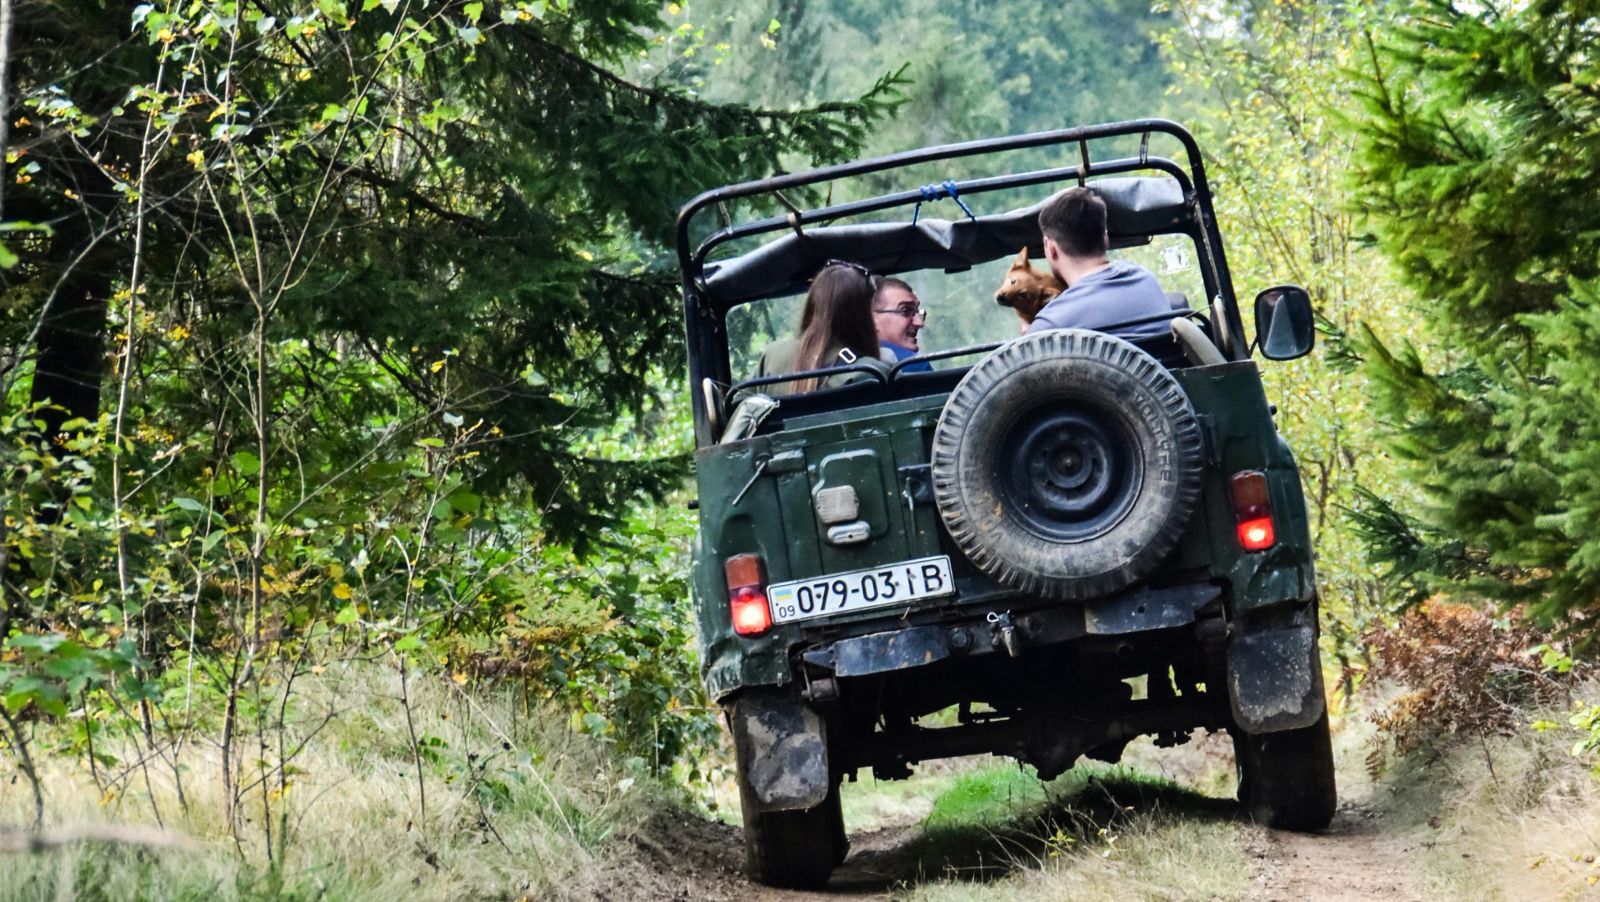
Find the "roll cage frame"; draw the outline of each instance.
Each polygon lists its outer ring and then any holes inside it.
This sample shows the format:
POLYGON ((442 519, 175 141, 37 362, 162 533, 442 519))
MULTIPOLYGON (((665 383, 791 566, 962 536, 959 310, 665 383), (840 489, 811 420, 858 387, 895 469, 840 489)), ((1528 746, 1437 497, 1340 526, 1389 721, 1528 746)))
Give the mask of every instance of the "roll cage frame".
MULTIPOLYGON (((723 387, 731 384, 726 315, 733 305, 711 303, 705 278, 707 259, 716 248, 734 240, 815 225, 872 212, 917 204, 927 197, 917 188, 814 209, 797 208, 781 192, 915 165, 1031 148, 1077 144, 1080 162, 1076 165, 950 182, 961 196, 1073 180, 1082 185, 1091 177, 1152 171, 1175 178, 1184 194, 1183 226, 1161 233, 1189 235, 1199 249, 1201 274, 1214 317, 1222 321, 1217 343, 1224 357, 1233 361, 1249 359, 1249 352, 1200 151, 1191 133, 1176 122, 1155 117, 936 146, 739 183, 702 192, 682 207, 676 221, 676 244, 681 274, 696 448, 716 442, 706 393, 698 388, 708 379, 723 387), (741 223, 728 222, 694 246, 690 231, 696 216, 734 201, 768 194, 790 210, 789 214, 741 223), (1130 135, 1142 136, 1138 156, 1100 161, 1091 158, 1089 141, 1130 135), (1152 134, 1170 135, 1183 146, 1188 169, 1169 159, 1148 154, 1152 134)), ((992 347, 983 345, 938 352, 940 358, 978 352, 992 347)), ((898 366, 887 378, 898 376, 898 366)))

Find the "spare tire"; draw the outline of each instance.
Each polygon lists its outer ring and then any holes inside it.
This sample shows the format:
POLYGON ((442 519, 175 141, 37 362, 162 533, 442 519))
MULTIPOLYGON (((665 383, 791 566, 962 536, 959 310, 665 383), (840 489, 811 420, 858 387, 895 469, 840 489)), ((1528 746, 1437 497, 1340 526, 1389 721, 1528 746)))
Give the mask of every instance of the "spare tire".
POLYGON ((1004 346, 972 368, 949 397, 934 434, 931 465, 935 497, 942 520, 957 546, 975 565, 1006 586, 1050 599, 1079 600, 1118 591, 1147 576, 1172 550, 1199 500, 1204 453, 1200 429, 1186 396, 1172 375, 1148 354, 1118 337, 1070 328, 1027 335, 1004 346))

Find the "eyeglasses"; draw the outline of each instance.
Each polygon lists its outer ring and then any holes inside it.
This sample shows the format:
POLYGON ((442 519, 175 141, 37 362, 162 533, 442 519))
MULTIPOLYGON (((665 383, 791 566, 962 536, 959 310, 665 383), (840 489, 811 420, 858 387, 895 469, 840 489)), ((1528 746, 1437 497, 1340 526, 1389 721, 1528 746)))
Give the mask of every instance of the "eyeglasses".
POLYGON ((876 286, 878 276, 874 275, 867 267, 855 262, 838 259, 830 259, 824 262, 822 269, 818 272, 837 266, 842 266, 856 271, 876 286))
POLYGON ((874 313, 893 313, 911 319, 928 316, 928 311, 926 307, 919 304, 915 305, 907 304, 894 307, 880 308, 873 308, 874 313))

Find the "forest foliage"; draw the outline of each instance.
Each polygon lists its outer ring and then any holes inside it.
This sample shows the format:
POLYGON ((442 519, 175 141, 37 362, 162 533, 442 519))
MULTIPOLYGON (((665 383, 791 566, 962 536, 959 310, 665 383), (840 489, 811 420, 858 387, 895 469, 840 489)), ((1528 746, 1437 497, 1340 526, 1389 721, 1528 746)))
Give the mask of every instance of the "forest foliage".
POLYGON ((703 710, 688 645, 682 505, 658 506, 682 481, 687 429, 666 391, 683 358, 668 237, 675 204, 707 185, 846 157, 899 99, 893 78, 876 80, 854 99, 769 109, 708 101, 678 87, 629 81, 621 63, 644 49, 661 12, 653 2, 224 2, 133 6, 111 17, 97 4, 17 4, 15 40, 37 51, 10 58, 7 218, 49 228, 7 233, 16 261, 0 275, 0 476, 5 484, 0 545, 0 737, 38 790, 29 737, 55 719, 108 795, 150 785, 152 766, 184 796, 183 749, 200 737, 219 746, 224 825, 250 854, 282 861, 298 757, 332 714, 303 704, 296 682, 355 661, 396 672, 423 817, 429 734, 409 713, 419 682, 498 680, 563 711, 643 772, 694 765, 714 723, 703 710))
POLYGON ((200 779, 179 762, 197 736, 216 744, 224 823, 253 857, 282 861, 300 756, 337 709, 304 704, 297 683, 355 662, 394 673, 420 813, 442 752, 411 714, 418 687, 496 686, 562 712, 637 772, 700 774, 717 726, 700 693, 686 601, 690 520, 677 493, 687 472, 680 315, 669 243, 676 205, 715 184, 930 143, 1152 115, 1178 117, 1200 137, 1240 295, 1292 280, 1309 286, 1323 321, 1319 355, 1266 370, 1311 501, 1329 651, 1354 675, 1367 665, 1363 633, 1405 599, 1449 588, 1533 607, 1549 621, 1592 630, 1596 577, 1593 410, 1596 403, 1595 84, 1579 11, 1549 0, 1501 15, 1263 0, 1061 3, 595 0, 266 0, 127 5, 8 0, 17 15, 3 98, 7 134, 0 212, 0 746, 28 778, 40 772, 31 750, 81 759, 108 796, 200 779), (1406 584, 1378 577, 1358 526, 1406 584))
POLYGON ((1237 291, 1243 299, 1271 285, 1289 282, 1308 287, 1319 319, 1319 353, 1295 362, 1263 365, 1263 376, 1278 408, 1278 420, 1297 457, 1311 518, 1327 649, 1339 664, 1341 686, 1348 691, 1371 657, 1361 634, 1383 620, 1396 598, 1372 571, 1352 513, 1365 491, 1394 499, 1405 491, 1379 441, 1368 376, 1356 365, 1359 351, 1349 339, 1365 329, 1395 337, 1414 335, 1418 324, 1382 255, 1371 247, 1358 213, 1346 203, 1346 177, 1356 140, 1345 123, 1352 112, 1365 33, 1384 24, 1382 8, 1303 2, 1234 2, 1219 4, 1174 0, 1166 5, 1177 22, 1162 38, 1174 75, 1176 96, 1184 101, 1207 160, 1237 291))
POLYGON ((1600 208, 1593 202, 1600 187, 1600 65, 1590 52, 1597 27, 1592 4, 1547 0, 1476 12, 1439 1, 1408 6, 1395 28, 1370 38, 1351 182, 1355 199, 1416 304, 1427 329, 1416 342, 1375 331, 1366 341, 1377 418, 1388 427, 1386 440, 1418 496, 1410 505, 1374 497, 1365 510, 1368 532, 1391 577, 1420 598, 1436 591, 1526 607, 1541 622, 1587 643, 1600 636, 1600 499, 1593 474, 1600 446, 1593 413, 1600 396, 1600 208))

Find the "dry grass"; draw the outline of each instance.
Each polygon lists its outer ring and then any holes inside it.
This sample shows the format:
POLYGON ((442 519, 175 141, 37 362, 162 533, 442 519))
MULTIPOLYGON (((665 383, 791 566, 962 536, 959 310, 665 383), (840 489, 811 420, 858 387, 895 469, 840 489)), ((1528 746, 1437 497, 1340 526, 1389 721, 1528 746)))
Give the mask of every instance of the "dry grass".
MULTIPOLYGON (((1600 899, 1600 779, 1569 753, 1575 734, 1559 728, 1540 733, 1527 726, 1514 734, 1456 746, 1444 751, 1423 749, 1408 757, 1386 777, 1387 798, 1377 795, 1381 809, 1396 828, 1414 831, 1423 850, 1417 863, 1429 897, 1515 900, 1600 899)), ((1527 724, 1541 718, 1565 724, 1566 711, 1527 711, 1527 724)), ((1600 682, 1592 681, 1576 690, 1578 698, 1600 698, 1600 682)))
MULTIPOLYGON (((622 778, 598 746, 545 717, 528 715, 508 699, 467 695, 443 678, 413 686, 416 729, 426 742, 427 817, 421 816, 413 758, 393 670, 356 664, 330 670, 300 687, 290 734, 311 739, 281 800, 246 794, 239 846, 227 832, 215 737, 199 734, 180 757, 183 804, 171 768, 152 767, 148 792, 138 770, 119 793, 103 794, 79 756, 49 751, 63 736, 37 735, 54 840, 66 840, 43 851, 0 855, 0 902, 47 899, 256 900, 544 899, 656 865, 632 861, 632 845, 607 841, 630 832, 662 801, 653 790, 622 778), (279 869, 267 866, 258 811, 266 800, 286 804, 291 834, 279 869), (173 833, 188 839, 188 847, 163 848, 173 833)), ((851 829, 921 822, 886 862, 896 867, 894 897, 934 902, 974 899, 1237 899, 1250 897, 1252 868, 1233 794, 1227 739, 1212 737, 1178 750, 1129 749, 1136 769, 1080 769, 1047 786, 1011 766, 982 759, 929 766, 914 782, 846 787, 851 829)), ((1342 797, 1376 811, 1378 828, 1411 852, 1391 865, 1416 871, 1423 898, 1600 899, 1600 781, 1568 753, 1574 737, 1568 731, 1533 732, 1409 755, 1374 782, 1359 765, 1374 728, 1359 712, 1336 729, 1342 797)), ((19 780, 0 783, 0 827, 27 823, 32 796, 19 780)), ((1527 718, 1565 723, 1564 711, 1529 712, 1527 718)), ((1576 696, 1600 698, 1600 684, 1590 682, 1576 696)), ((0 849, 20 837, 0 829, 0 849)), ((132 747, 110 750, 127 761, 132 747)))
POLYGON ((1152 812, 1133 819, 1117 837, 1116 846, 1090 850, 1073 858, 1057 859, 1017 881, 1015 898, 1098 900, 1236 899, 1246 894, 1249 866, 1238 838, 1238 826, 1225 821, 1195 821, 1191 816, 1152 812))
MULTIPOLYGON (((309 736, 328 710, 337 711, 292 762, 296 771, 287 793, 266 800, 257 789, 241 805, 242 844, 228 835, 216 737, 201 736, 182 751, 178 769, 151 767, 148 791, 141 772, 121 793, 102 794, 80 756, 40 755, 50 824, 56 828, 86 825, 157 826, 188 836, 196 849, 157 851, 115 843, 83 842, 31 854, 0 855, 0 900, 89 899, 382 899, 540 898, 594 860, 594 850, 615 830, 635 822, 644 806, 633 801, 641 793, 611 770, 597 746, 542 717, 527 717, 508 699, 471 698, 443 679, 413 684, 414 714, 428 750, 422 777, 428 801, 425 818, 418 803, 418 783, 393 670, 354 664, 304 681, 296 706, 294 735, 309 736), (266 861, 260 811, 264 800, 284 804, 290 837, 276 869, 266 861)), ((0 785, 0 824, 26 824, 32 817, 31 793, 19 781, 0 785)))

